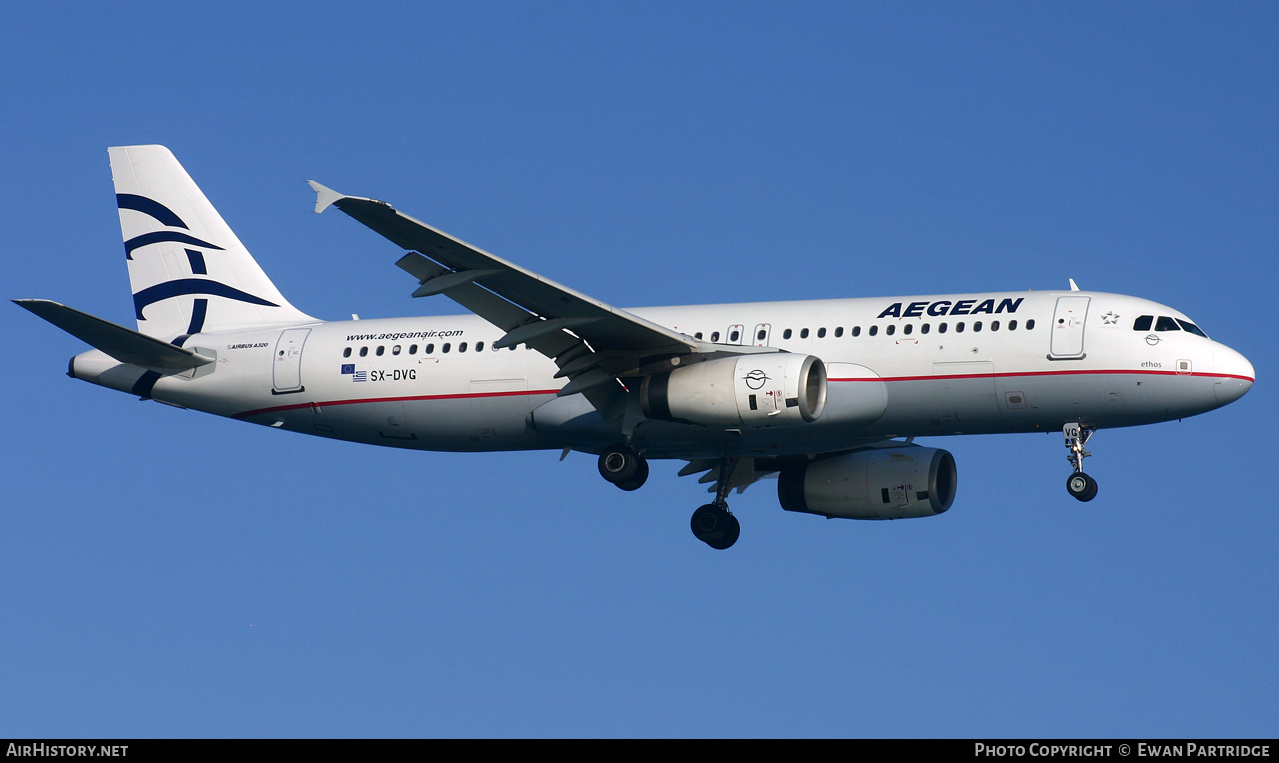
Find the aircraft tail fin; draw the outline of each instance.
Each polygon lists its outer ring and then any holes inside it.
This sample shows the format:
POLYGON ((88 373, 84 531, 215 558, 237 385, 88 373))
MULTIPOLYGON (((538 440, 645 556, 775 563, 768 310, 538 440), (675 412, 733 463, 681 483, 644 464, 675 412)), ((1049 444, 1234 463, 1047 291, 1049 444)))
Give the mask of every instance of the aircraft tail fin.
POLYGON ((165 338, 208 331, 221 331, 316 322, 286 300, 167 147, 155 145, 108 148, 138 327, 142 334, 165 338))

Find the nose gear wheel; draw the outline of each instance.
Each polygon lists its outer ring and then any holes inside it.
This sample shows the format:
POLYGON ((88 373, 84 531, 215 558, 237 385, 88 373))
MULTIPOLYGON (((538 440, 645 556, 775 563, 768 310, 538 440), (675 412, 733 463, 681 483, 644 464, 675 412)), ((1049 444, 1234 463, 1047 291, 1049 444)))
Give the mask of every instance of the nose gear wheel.
POLYGON ((1077 499, 1083 502, 1091 501, 1096 495, 1098 490, 1097 482, 1090 476, 1082 472, 1078 472, 1069 476, 1067 483, 1067 489, 1070 494, 1077 499))
POLYGON ((1074 472, 1068 479, 1066 484, 1067 490, 1071 496, 1082 502, 1090 501, 1097 496, 1098 488, 1097 481, 1082 471, 1083 459, 1092 454, 1084 448, 1097 429, 1087 426, 1077 422, 1066 423, 1063 429, 1065 445, 1070 451, 1067 458, 1074 468, 1074 472))

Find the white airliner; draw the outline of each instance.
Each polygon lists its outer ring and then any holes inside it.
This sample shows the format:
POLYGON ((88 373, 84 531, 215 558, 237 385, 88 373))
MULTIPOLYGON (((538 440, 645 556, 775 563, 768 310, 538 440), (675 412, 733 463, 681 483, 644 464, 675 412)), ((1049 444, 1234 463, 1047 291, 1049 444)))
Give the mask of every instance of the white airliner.
POLYGON ((1212 340, 1180 311, 1142 298, 1077 290, 985 293, 622 309, 608 305, 458 240, 373 199, 344 196, 314 182, 317 213, 334 206, 407 251, 396 263, 418 282, 414 297, 444 294, 473 315, 325 322, 302 313, 284 298, 171 153, 160 145, 109 148, 138 328, 137 332, 47 300, 20 300, 16 303, 95 347, 72 358, 68 375, 143 398, 300 433, 393 447, 447 451, 556 449, 597 454, 600 475, 623 490, 637 490, 648 478, 648 458, 687 460, 681 475, 703 472, 716 497, 692 514, 692 534, 714 548, 729 548, 741 532, 725 498, 764 477, 778 476, 778 499, 785 510, 852 519, 927 517, 948 510, 956 494, 956 465, 948 451, 914 445, 914 438, 938 435, 1062 431, 1073 468, 1066 488, 1082 502, 1097 495, 1097 483, 1082 471, 1086 443, 1097 429, 1148 424, 1200 414, 1239 399, 1254 382, 1254 367, 1238 352, 1212 340))

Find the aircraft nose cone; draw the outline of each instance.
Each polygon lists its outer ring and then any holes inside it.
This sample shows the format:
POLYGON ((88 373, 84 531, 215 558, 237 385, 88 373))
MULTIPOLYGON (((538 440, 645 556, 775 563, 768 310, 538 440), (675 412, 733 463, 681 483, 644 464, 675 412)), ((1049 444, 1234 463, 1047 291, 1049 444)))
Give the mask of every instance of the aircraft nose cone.
POLYGON ((1255 379, 1255 372, 1251 363, 1240 353, 1223 345, 1215 351, 1213 368, 1216 376, 1214 383, 1214 393, 1219 404, 1225 405, 1242 397, 1251 387, 1255 379))

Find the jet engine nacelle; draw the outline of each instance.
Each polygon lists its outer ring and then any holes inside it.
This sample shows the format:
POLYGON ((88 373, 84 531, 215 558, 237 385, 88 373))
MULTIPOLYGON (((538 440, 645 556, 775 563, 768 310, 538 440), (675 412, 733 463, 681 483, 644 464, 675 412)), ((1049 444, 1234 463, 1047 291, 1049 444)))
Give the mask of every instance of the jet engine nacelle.
POLYGON ((815 421, 822 413, 827 397, 827 377, 824 364, 819 358, 788 353, 767 353, 746 355, 707 361, 645 377, 640 388, 641 405, 645 416, 655 419, 685 421, 707 426, 738 427, 767 427, 792 425, 815 421))
POLYGON ((784 468, 779 475, 778 491, 780 504, 786 510, 849 519, 890 519, 932 516, 947 511, 955 497, 957 473, 954 457, 944 450, 914 446, 871 449, 844 454, 797 466, 784 468))

